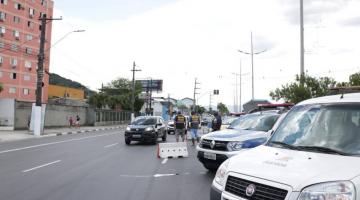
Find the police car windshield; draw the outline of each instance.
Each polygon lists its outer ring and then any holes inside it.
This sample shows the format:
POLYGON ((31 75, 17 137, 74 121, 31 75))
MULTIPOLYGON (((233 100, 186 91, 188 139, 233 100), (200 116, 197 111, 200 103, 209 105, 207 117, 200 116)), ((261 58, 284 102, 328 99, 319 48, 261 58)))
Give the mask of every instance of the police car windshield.
POLYGON ((135 125, 155 125, 156 123, 156 118, 139 118, 137 119, 136 119, 130 124, 135 125))
POLYGON ((294 107, 292 111, 290 111, 271 138, 268 145, 280 146, 275 143, 284 143, 283 147, 290 145, 298 150, 322 152, 323 153, 342 153, 342 155, 360 155, 360 104, 350 105, 343 104, 341 105, 304 105, 294 107))
POLYGON ((231 129, 251 130, 256 131, 268 131, 272 128, 279 116, 280 115, 274 114, 264 114, 266 115, 258 114, 249 114, 244 116, 243 116, 231 123, 232 124, 228 127, 231 129))

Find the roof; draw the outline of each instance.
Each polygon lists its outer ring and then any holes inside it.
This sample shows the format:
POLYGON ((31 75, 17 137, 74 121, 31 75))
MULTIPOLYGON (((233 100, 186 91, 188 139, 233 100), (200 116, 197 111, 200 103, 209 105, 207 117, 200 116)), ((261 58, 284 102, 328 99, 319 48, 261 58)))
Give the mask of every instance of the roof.
POLYGON ((350 93, 352 94, 335 95, 320 97, 307 100, 301 102, 297 105, 315 104, 335 103, 360 103, 360 93, 350 93), (344 96, 343 97, 343 98, 340 97, 344 96))

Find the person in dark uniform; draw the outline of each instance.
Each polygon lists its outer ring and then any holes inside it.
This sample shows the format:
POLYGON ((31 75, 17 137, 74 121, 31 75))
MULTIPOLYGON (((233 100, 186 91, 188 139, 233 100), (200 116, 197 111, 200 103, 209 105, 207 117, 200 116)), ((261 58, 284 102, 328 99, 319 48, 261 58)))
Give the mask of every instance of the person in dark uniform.
POLYGON ((212 122, 212 131, 217 131, 221 129, 222 121, 221 116, 217 113, 219 112, 215 112, 214 115, 215 117, 212 122))
POLYGON ((186 121, 185 116, 182 115, 180 110, 179 112, 178 110, 178 113, 175 118, 174 123, 175 121, 175 132, 176 142, 179 142, 179 138, 181 135, 182 141, 183 143, 185 140, 185 130, 186 126, 185 125, 186 121))
POLYGON ((192 146, 195 146, 195 138, 197 142, 199 142, 198 131, 199 126, 200 122, 200 117, 193 111, 192 110, 191 115, 189 120, 190 122, 190 128, 191 134, 192 146))

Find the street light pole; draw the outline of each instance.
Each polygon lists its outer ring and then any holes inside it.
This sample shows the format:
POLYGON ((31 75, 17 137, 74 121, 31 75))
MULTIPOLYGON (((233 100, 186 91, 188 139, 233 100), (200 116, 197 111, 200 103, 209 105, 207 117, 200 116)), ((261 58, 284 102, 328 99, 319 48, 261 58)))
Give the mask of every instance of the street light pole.
POLYGON ((252 72, 252 100, 254 100, 254 66, 253 55, 260 54, 266 51, 266 49, 262 50, 263 51, 255 52, 255 54, 253 50, 253 46, 252 31, 251 33, 251 51, 250 53, 245 51, 239 50, 238 51, 238 52, 246 54, 251 55, 252 72))
POLYGON ((43 84, 44 68, 45 51, 46 33, 46 22, 49 20, 62 20, 60 19, 47 18, 46 15, 47 14, 43 14, 40 19, 41 21, 40 43, 38 58, 37 80, 36 89, 36 100, 34 108, 34 135, 38 136, 42 135, 43 128, 42 124, 43 120, 42 111, 42 89, 44 82, 43 84))

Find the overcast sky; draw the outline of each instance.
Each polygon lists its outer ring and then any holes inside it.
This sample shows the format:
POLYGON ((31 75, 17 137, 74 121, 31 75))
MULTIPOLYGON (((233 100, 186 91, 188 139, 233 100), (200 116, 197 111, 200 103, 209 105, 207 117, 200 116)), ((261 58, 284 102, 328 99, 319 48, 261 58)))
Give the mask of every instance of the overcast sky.
MULTIPOLYGON (((63 17, 63 21, 53 21, 52 44, 71 31, 85 28, 84 33, 72 33, 52 48, 50 71, 79 82, 95 90, 112 80, 119 77, 132 78, 131 69, 134 60, 141 71, 136 74, 136 78, 164 79, 163 96, 171 95, 176 98, 192 97, 195 76, 201 84, 199 104, 209 106, 209 90, 220 89, 220 95, 213 98, 213 104, 220 102, 233 106, 235 90, 235 76, 231 73, 239 73, 241 59, 242 73, 242 103, 251 99, 251 60, 249 55, 241 54, 236 50, 250 51, 250 33, 253 33, 254 52, 267 49, 264 53, 254 56, 255 98, 262 99, 270 99, 269 92, 293 79, 300 69, 299 14, 299 0, 103 0, 83 0, 69 1, 55 0, 54 17, 63 17)), ((350 74, 360 71, 360 0, 304 0, 305 30, 305 69, 308 74, 315 76, 330 76, 339 81, 347 81, 350 74)))

